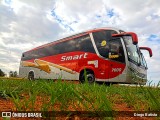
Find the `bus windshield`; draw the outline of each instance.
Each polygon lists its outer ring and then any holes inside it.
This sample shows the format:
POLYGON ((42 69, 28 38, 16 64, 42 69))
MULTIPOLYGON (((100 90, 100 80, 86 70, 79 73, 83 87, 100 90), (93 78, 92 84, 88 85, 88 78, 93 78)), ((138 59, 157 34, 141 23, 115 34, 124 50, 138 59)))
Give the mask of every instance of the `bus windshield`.
POLYGON ((124 42, 126 46, 128 57, 129 61, 134 62, 139 64, 140 62, 139 50, 138 46, 133 44, 132 39, 132 37, 130 36, 123 36, 124 42))
POLYGON ((141 58, 140 62, 141 60, 141 65, 147 69, 147 64, 144 57, 142 53, 141 54, 141 58))

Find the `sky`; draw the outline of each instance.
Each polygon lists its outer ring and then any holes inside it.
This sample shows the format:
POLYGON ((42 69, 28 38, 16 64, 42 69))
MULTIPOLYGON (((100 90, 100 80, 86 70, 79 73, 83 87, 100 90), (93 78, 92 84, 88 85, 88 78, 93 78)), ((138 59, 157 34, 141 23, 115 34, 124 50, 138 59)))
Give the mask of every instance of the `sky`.
POLYGON ((153 52, 153 56, 154 57, 150 58, 148 52, 144 51, 143 53, 147 62, 148 66, 148 80, 154 83, 158 83, 160 80, 159 74, 160 72, 160 11, 160 0, 100 0, 0 0, 0 69, 8 74, 10 70, 11 71, 19 71, 19 65, 22 53, 35 47, 51 42, 69 35, 90 29, 102 27, 114 27, 119 28, 125 31, 129 31, 137 33, 139 40, 139 46, 147 46, 151 48, 153 52))

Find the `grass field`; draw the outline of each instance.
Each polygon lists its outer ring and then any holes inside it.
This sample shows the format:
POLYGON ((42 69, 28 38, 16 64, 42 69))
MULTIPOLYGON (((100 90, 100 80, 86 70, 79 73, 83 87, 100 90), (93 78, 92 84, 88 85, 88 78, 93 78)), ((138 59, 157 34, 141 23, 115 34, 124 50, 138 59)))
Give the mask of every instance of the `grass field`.
MULTIPOLYGON (((0 111, 87 111, 93 111, 97 116, 91 116, 91 118, 110 119, 117 119, 119 118, 105 117, 113 115, 112 111, 160 111, 160 90, 159 86, 155 87, 150 86, 146 87, 142 86, 116 85, 107 86, 103 84, 101 85, 96 83, 94 84, 86 84, 88 83, 80 84, 73 84, 76 82, 68 82, 59 80, 55 81, 41 80, 37 80, 33 81, 17 79, 11 78, 13 79, 0 78, 0 111), (111 112, 102 112, 104 111, 109 111, 111 112), (102 114, 103 113, 103 117, 102 114)), ((68 113, 68 117, 73 115, 68 113)), ((158 119, 156 116, 154 119, 158 119)))

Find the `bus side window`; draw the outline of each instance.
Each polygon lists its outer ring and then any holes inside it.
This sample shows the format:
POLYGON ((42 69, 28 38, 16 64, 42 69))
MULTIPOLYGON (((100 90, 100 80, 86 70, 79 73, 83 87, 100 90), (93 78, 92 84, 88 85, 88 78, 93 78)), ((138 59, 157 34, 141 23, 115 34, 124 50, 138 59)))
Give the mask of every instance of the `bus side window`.
POLYGON ((120 39, 118 38, 116 39, 110 40, 109 43, 109 59, 124 63, 125 63, 125 57, 123 47, 120 39))
POLYGON ((91 39, 89 35, 87 35, 77 38, 75 38, 76 43, 75 47, 76 45, 75 51, 81 51, 86 52, 95 53, 95 51, 93 45, 91 41, 91 39))
POLYGON ((112 30, 101 30, 103 31, 94 32, 93 35, 96 46, 100 55, 106 58, 108 58, 109 48, 108 41, 109 43, 109 40, 113 37, 110 35, 117 33, 116 31, 112 30))

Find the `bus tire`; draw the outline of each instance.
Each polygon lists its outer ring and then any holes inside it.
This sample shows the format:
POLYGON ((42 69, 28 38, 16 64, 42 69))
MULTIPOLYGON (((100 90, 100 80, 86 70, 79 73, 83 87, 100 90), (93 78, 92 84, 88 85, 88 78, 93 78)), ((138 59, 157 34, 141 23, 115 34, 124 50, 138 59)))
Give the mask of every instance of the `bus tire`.
MULTIPOLYGON (((86 70, 87 81, 90 85, 91 84, 95 82, 95 77, 93 71, 89 70, 86 70)), ((80 75, 80 80, 79 78, 80 83, 84 83, 85 81, 85 75, 84 70, 80 75)))
POLYGON ((35 80, 34 79, 34 72, 32 71, 30 71, 28 75, 28 79, 31 81, 35 80))

